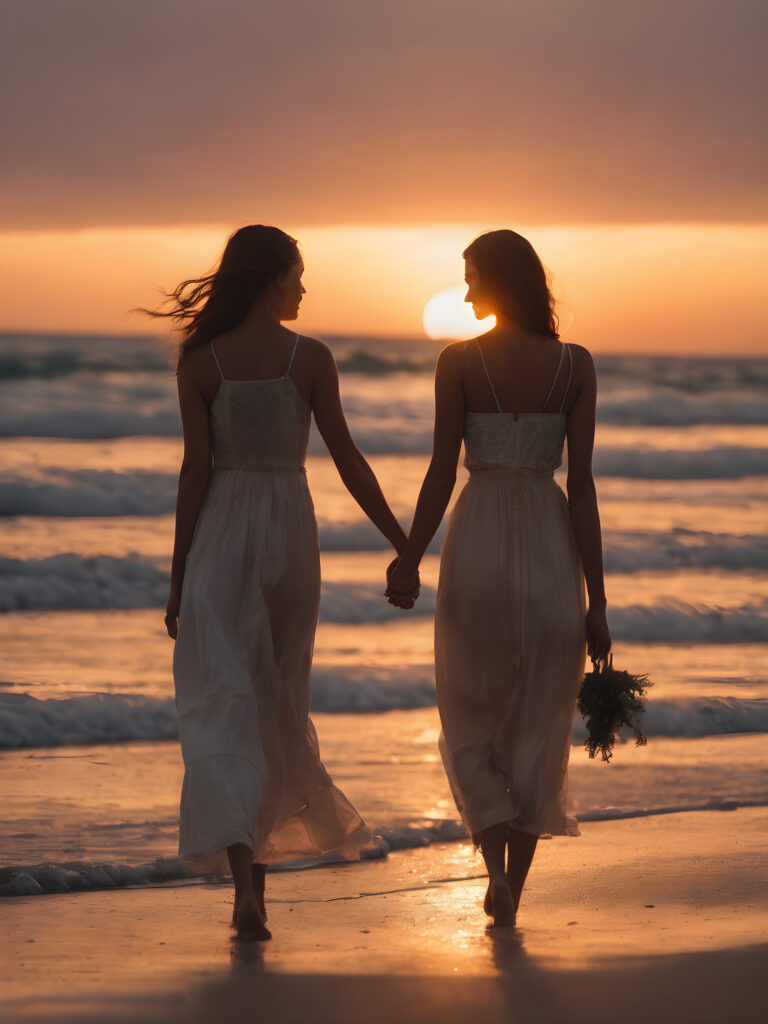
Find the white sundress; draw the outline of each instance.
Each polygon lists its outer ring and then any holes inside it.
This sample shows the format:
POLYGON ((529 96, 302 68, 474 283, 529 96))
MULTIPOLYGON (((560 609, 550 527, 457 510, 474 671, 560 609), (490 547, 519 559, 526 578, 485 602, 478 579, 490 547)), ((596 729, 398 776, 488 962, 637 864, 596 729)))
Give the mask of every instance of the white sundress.
POLYGON ((185 567, 173 668, 181 745, 185 771, 181 797, 179 855, 200 870, 228 874, 226 847, 239 842, 252 847, 254 863, 333 855, 354 860, 371 841, 371 834, 342 792, 333 784, 320 759, 316 733, 310 717, 310 677, 320 593, 320 567, 317 527, 304 467, 312 413, 289 377, 300 338, 297 334, 287 371, 281 378, 261 380, 222 380, 210 408, 213 467, 185 567))
MULTIPOLYGON (((566 814, 567 771, 575 704, 585 665, 585 604, 583 575, 565 496, 552 475, 562 461, 567 419, 561 410, 551 413, 503 413, 489 376, 497 413, 466 412, 464 426, 465 460, 470 476, 454 507, 442 547, 435 625, 435 663, 437 696, 442 728, 439 746, 457 807, 471 835, 502 821, 530 834, 579 835, 577 822, 566 814)), ((572 374, 572 354, 565 346, 545 409, 563 366, 566 349, 572 374)))

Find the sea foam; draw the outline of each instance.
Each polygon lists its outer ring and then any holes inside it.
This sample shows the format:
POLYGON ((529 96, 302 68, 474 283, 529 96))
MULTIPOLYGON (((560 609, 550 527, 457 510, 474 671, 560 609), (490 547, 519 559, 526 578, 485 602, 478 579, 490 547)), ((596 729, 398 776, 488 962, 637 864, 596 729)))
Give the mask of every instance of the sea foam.
MULTIPOLYGON (((178 479, 177 474, 137 470, 119 472, 108 469, 70 469, 58 466, 55 470, 23 472, 11 469, 0 474, 0 516, 95 516, 162 515, 174 511, 178 479)), ((739 446, 718 446, 702 450, 631 450, 603 446, 596 451, 593 466, 596 477, 635 480, 695 481, 700 480, 737 480, 768 475, 768 456, 765 449, 739 446)), ((420 440, 408 428, 378 426, 366 431, 352 431, 360 447, 369 454, 427 454, 431 449, 431 423, 420 440)), ((328 455, 319 441, 310 445, 310 454, 328 455)))
MULTIPOLYGON (((0 558, 0 612, 39 610, 74 610, 162 608, 167 596, 167 573, 164 560, 105 556, 84 557, 64 554, 42 559, 0 558)), ((768 598, 756 598, 734 607, 690 602, 663 596, 651 604, 612 605, 609 614, 612 633, 616 639, 654 643, 768 643, 768 598)), ((388 622, 402 617, 402 611, 388 604, 382 595, 382 584, 368 580, 324 581, 320 606, 321 621, 349 625, 388 622)), ((435 615, 436 588, 423 584, 419 600, 410 614, 416 618, 435 615)))
MULTIPOLYGON (((188 866, 177 858, 168 857, 137 865, 114 862, 64 861, 25 865, 0 866, 0 897, 28 896, 49 893, 90 891, 187 881, 191 885, 197 877, 188 866)), ((400 826, 377 828, 373 825, 374 841, 364 855, 364 859, 384 857, 392 851, 424 847, 432 844, 468 840, 468 834, 459 820, 447 818, 400 826)), ((581 822, 597 822, 701 811, 732 811, 740 807, 765 806, 765 802, 756 800, 711 800, 699 802, 689 802, 655 808, 635 807, 606 807, 587 810, 575 816, 581 822)), ((342 858, 330 855, 324 858, 282 862, 270 867, 270 871, 287 871, 341 862, 342 858)), ((231 881, 227 878, 220 881, 229 888, 231 881)), ((207 882, 215 880, 205 875, 207 882)))
MULTIPOLYGON (((0 694, 0 750, 55 746, 72 746, 124 742, 173 740, 179 735, 174 699, 125 694, 98 694, 62 699, 38 699, 26 694, 0 694)), ((370 713, 435 706, 432 666, 413 666, 390 671, 346 666, 316 668, 312 680, 312 713, 370 713)), ((694 738, 742 732, 768 733, 768 698, 706 697, 657 700, 650 697, 643 727, 648 736, 694 738)), ((582 718, 575 716, 572 743, 583 743, 586 735, 582 718)))

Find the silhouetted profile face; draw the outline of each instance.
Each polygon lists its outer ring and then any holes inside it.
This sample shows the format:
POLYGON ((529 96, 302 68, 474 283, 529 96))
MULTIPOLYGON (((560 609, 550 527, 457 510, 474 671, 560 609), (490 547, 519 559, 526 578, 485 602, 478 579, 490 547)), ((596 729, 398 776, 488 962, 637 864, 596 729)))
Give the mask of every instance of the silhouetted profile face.
POLYGON ((557 338, 557 318, 554 311, 554 302, 548 286, 546 272, 538 256, 528 240, 514 231, 501 229, 486 232, 478 236, 462 253, 465 261, 465 277, 468 287, 466 301, 471 303, 476 318, 482 319, 490 315, 496 316, 498 324, 514 324, 525 331, 547 337, 557 338))
POLYGON ((467 291, 464 301, 471 304, 475 318, 481 320, 492 314, 496 314, 498 310, 492 297, 484 287, 480 274, 470 257, 465 257, 465 281, 467 285, 467 291))
POLYGON ((306 291, 302 283, 302 276, 304 272, 304 263, 300 256, 298 261, 287 271, 278 274, 273 284, 273 294, 279 310, 279 317, 280 321, 294 320, 298 318, 301 300, 306 291))

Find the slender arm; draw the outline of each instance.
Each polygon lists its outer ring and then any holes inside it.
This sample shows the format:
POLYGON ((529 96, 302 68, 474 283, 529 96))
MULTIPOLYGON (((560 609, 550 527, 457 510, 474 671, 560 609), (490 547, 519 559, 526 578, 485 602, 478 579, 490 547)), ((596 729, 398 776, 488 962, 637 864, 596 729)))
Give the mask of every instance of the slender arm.
POLYGON ((332 353, 325 345, 319 348, 319 363, 312 394, 312 406, 318 428, 328 448, 345 486, 364 512, 399 554, 405 547, 406 537, 403 529, 391 510, 382 492, 377 479, 369 464, 355 444, 350 434, 341 403, 337 368, 332 353))
POLYGON ((177 495, 174 548, 172 561, 170 594, 166 611, 166 624, 169 634, 175 639, 186 560, 191 546, 198 517, 211 474, 211 460, 209 430, 208 407, 202 394, 187 367, 183 365, 179 371, 177 382, 184 437, 184 454, 179 476, 177 495))
POLYGON ((435 421, 432 458, 421 488, 408 541, 396 568, 390 577, 390 585, 395 590, 408 590, 428 545, 441 523, 455 485, 457 464, 463 434, 464 400, 461 378, 461 349, 452 345, 442 351, 437 363, 435 381, 435 421))
POLYGON ((569 511, 577 546, 581 559, 591 609, 604 610, 606 606, 601 531, 595 486, 592 471, 597 386, 594 364, 586 350, 580 350, 587 355, 582 385, 568 420, 568 468, 567 487, 569 511))

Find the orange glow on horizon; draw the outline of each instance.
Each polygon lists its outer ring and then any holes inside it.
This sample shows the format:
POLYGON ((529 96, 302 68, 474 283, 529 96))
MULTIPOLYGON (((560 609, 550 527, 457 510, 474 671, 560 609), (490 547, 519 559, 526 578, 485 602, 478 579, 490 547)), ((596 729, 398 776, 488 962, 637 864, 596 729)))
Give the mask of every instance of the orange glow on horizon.
MULTIPOLYGON (((551 273, 566 338, 601 352, 764 354, 768 311, 762 289, 762 269, 768 256, 768 227, 761 225, 706 225, 515 227, 528 236, 551 273)), ((0 233, 0 271, 5 285, 0 302, 0 330, 25 330, 150 333, 163 327, 128 311, 135 306, 159 304, 161 288, 170 289, 183 279, 206 273, 218 260, 229 229, 191 227, 0 233)), ((286 226, 300 241, 305 261, 307 294, 298 326, 304 333, 423 337, 423 306, 438 292, 463 286, 462 248, 487 225, 451 224, 443 226, 380 226, 308 228, 286 226)))

